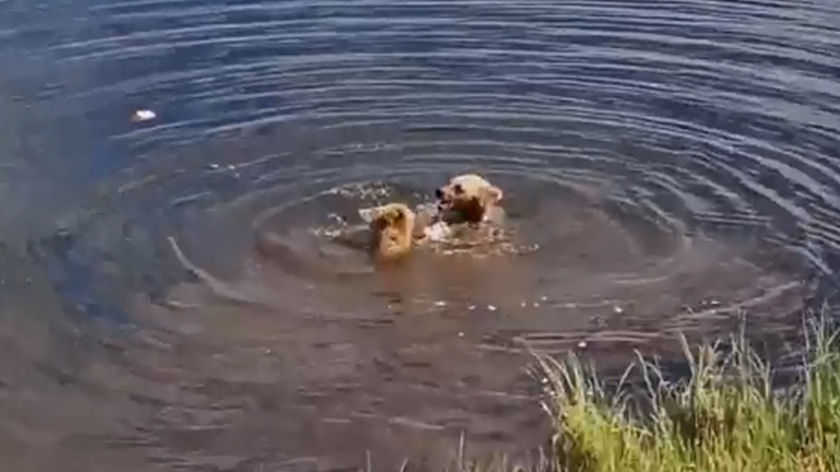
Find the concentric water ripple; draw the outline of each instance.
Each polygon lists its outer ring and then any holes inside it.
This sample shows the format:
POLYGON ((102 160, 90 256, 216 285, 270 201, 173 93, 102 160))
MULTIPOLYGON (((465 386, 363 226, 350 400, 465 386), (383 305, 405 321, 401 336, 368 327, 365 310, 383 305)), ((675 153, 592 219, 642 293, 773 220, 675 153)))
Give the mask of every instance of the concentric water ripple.
POLYGON ((59 4, 0 0, 0 269, 0 416, 0 454, 14 470, 208 470, 335 470, 363 464, 367 450, 384 466, 409 456, 441 461, 463 431, 477 450, 525 451, 545 439, 533 381, 524 374, 529 346, 557 353, 581 346, 607 367, 623 365, 631 346, 667 355, 676 330, 704 336, 728 332, 745 316, 754 337, 774 342, 799 325, 802 306, 833 301, 840 259, 840 11, 832 0, 800 2, 683 0, 671 2, 585 1, 236 1, 209 4, 190 0, 68 0, 59 4), (420 258, 400 271, 376 271, 357 253, 325 244, 309 231, 353 215, 357 207, 396 198, 420 202, 453 174, 476 170, 505 189, 505 203, 520 236, 541 249, 508 259, 420 258), (141 124, 128 120, 136 109, 152 109, 158 118, 141 124))

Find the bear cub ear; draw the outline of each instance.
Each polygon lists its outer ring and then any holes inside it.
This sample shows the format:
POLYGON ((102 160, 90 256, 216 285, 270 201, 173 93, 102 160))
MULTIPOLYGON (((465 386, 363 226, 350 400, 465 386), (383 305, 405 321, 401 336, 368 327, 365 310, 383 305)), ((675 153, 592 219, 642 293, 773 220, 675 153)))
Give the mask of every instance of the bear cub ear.
POLYGON ((388 216, 392 221, 396 223, 400 222, 404 220, 406 216, 404 212, 401 208, 395 208, 390 211, 388 215, 388 216))
POLYGON ((481 190, 482 198, 485 205, 494 205, 499 203, 503 198, 503 191, 499 188, 495 186, 491 185, 481 190))
POLYGON ((407 217, 405 210, 399 206, 379 206, 375 207, 365 208, 358 210, 358 214, 364 222, 370 224, 379 221, 384 221, 388 223, 397 223, 406 219, 407 217))

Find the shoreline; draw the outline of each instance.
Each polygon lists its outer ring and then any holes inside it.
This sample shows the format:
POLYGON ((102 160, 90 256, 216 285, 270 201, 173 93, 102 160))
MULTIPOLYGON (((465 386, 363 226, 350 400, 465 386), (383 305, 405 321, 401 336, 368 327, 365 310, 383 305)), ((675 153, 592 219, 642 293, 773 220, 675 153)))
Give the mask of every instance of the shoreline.
MULTIPOLYGON (((780 388, 774 381, 780 374, 790 379, 788 368, 778 372, 754 350, 741 332, 711 343, 690 344, 682 334, 678 336, 691 372, 687 377, 668 379, 656 361, 637 353, 616 386, 609 386, 598 378, 597 365, 586 363, 571 350, 561 359, 533 352, 544 389, 543 409, 552 423, 552 434, 546 450, 537 450, 532 458, 513 460, 502 455, 477 459, 466 458, 463 435, 448 471, 461 472, 652 472, 660 471, 745 472, 831 472, 840 471, 840 329, 827 327, 826 318, 818 317, 805 328, 801 354, 792 383, 780 388)), ((406 460, 399 471, 421 470, 406 460)), ((369 457, 366 471, 372 470, 369 457)))

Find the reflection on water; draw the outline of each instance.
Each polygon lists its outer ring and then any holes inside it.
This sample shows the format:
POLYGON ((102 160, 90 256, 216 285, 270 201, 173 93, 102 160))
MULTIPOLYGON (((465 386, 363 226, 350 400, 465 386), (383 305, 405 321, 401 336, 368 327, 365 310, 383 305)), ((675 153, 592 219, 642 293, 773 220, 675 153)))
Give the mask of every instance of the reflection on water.
POLYGON ((190 0, 71 0, 60 5, 0 1, 0 62, 15 65, 0 72, 0 358, 0 457, 9 470, 343 470, 363 464, 368 450, 376 465, 397 467, 408 456, 440 464, 465 434, 471 451, 525 452, 544 442, 547 426, 537 403, 538 383, 527 374, 530 348, 560 353, 573 348, 590 355, 608 372, 624 367, 633 349, 674 357, 677 330, 696 338, 729 332, 745 317, 749 334, 784 351, 806 303, 832 302, 840 227, 840 176, 836 130, 840 124, 840 15, 827 0, 801 5, 690 0, 665 6, 611 1, 576 3, 471 1, 421 2, 239 1, 210 6, 190 0), (451 176, 479 171, 504 190, 515 242, 534 251, 484 255, 420 251, 404 263, 375 268, 362 252, 331 242, 319 231, 357 222, 359 208, 394 200, 420 204, 451 176), (153 109, 157 118, 139 123, 129 118, 137 109, 153 109))

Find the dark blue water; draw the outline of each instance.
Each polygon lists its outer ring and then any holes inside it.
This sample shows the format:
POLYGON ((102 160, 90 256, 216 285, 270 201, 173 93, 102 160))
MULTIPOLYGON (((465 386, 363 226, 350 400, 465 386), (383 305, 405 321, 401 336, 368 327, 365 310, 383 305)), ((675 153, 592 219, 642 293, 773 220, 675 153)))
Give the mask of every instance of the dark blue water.
POLYGON ((745 313, 758 340, 800 326, 801 307, 831 303, 840 261, 840 11, 832 0, 789 2, 673 1, 322 1, 68 0, 50 3, 0 0, 0 449, 3 470, 327 470, 364 464, 366 450, 384 466, 412 456, 442 460, 464 432, 478 450, 525 451, 543 441, 545 429, 522 343, 555 352, 582 345, 606 366, 624 363, 632 347, 661 353, 677 329, 704 336, 727 333, 745 313), (335 188, 389 188, 418 199, 458 172, 483 172, 505 189, 509 210, 542 252, 503 262, 430 262, 396 273, 378 273, 354 257, 317 263, 309 228, 327 225, 329 213, 351 214, 366 196, 336 197, 335 188), (207 275, 196 277, 173 252, 170 235, 207 275), (321 269, 342 264, 364 275, 338 279, 321 269), (138 109, 152 109, 158 117, 138 124, 129 118, 138 109), (270 243, 277 235, 294 249, 278 256, 270 243))

